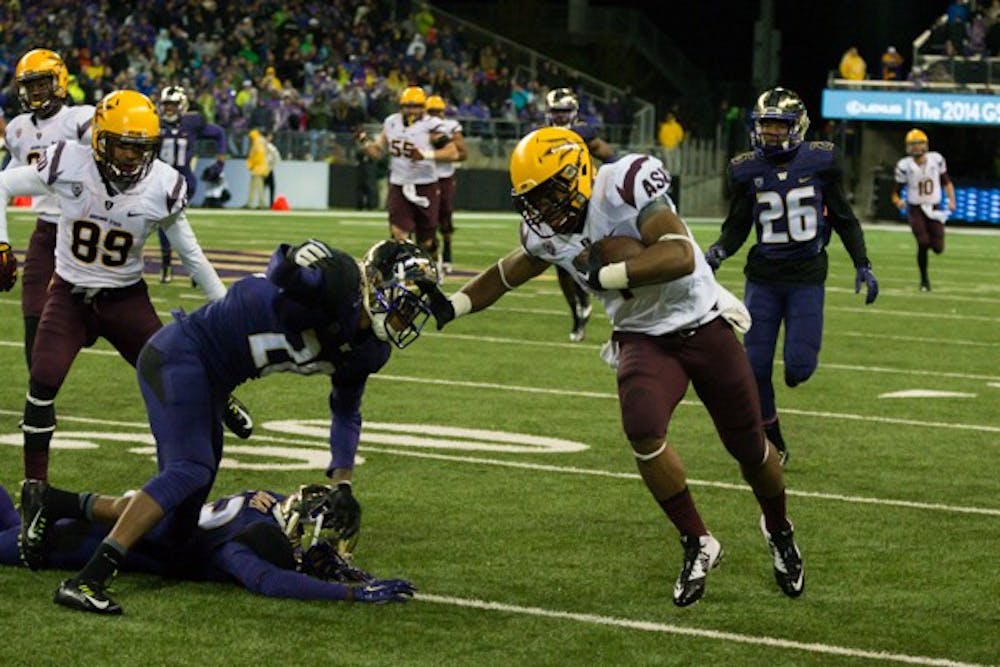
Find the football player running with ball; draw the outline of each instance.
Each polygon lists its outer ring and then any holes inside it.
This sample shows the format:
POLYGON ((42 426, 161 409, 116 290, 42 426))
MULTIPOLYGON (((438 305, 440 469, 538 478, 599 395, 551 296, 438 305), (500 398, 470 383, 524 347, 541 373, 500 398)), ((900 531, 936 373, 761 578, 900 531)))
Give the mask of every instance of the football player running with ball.
POLYGON ((746 278, 744 298, 755 326, 743 337, 758 386, 766 435, 781 452, 783 465, 789 453, 781 432, 772 379, 773 364, 780 325, 785 325, 784 378, 790 388, 808 380, 817 368, 822 335, 825 288, 828 266, 827 246, 834 230, 840 237, 855 267, 855 293, 866 284, 866 305, 874 302, 880 290, 867 255, 863 232, 842 189, 842 172, 832 143, 804 141, 809 122, 805 106, 796 93, 779 87, 761 93, 751 113, 750 135, 754 150, 732 158, 728 170, 732 200, 718 240, 705 252, 708 263, 715 270, 744 243, 752 227, 756 232, 756 242, 749 251, 744 271, 746 278))
POLYGON ((691 382, 712 418, 723 444, 738 463, 762 510, 760 525, 773 555, 773 573, 782 592, 797 598, 805 588, 802 561, 786 511, 783 472, 777 451, 764 438, 756 387, 746 354, 732 328, 750 325, 743 305, 720 286, 666 192, 670 179, 658 158, 630 153, 594 174, 589 150, 576 132, 551 126, 529 133, 515 148, 509 165, 515 205, 522 217, 520 246, 471 280, 449 299, 434 298, 432 304, 439 328, 454 318, 487 308, 506 293, 545 271, 552 263, 562 267, 598 297, 614 326, 613 336, 603 355, 616 367, 622 423, 642 477, 653 498, 680 533, 684 560, 672 594, 675 605, 688 606, 703 597, 707 573, 720 562, 723 547, 703 523, 687 485, 683 463, 667 439, 669 421, 691 382), (630 237, 643 247, 631 258, 603 256, 601 241, 609 237, 630 237))

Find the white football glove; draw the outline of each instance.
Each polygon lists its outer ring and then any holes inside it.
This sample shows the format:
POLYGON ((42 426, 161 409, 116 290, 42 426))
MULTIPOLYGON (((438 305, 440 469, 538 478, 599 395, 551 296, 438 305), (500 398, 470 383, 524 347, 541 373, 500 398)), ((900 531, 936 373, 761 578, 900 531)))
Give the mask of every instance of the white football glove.
POLYGON ((314 239, 309 239, 304 243, 296 247, 292 250, 290 259, 300 266, 304 267, 308 267, 322 259, 332 257, 334 252, 328 245, 321 241, 314 239))

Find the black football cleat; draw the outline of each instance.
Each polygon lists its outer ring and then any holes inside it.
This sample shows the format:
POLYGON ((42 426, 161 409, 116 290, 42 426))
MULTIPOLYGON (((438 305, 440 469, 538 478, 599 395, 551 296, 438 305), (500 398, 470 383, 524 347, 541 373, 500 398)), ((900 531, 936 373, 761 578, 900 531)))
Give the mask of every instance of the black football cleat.
POLYGON ((246 406, 234 396, 230 395, 228 401, 224 414, 224 423, 231 432, 241 439, 247 439, 252 435, 253 427, 253 418, 246 406))
POLYGON ((27 479, 22 482, 20 498, 21 502, 21 524, 18 539, 19 556, 24 564, 32 570, 39 570, 44 564, 49 535, 50 521, 45 509, 45 497, 48 485, 44 480, 27 479))
POLYGON ((796 598, 800 596, 804 590, 804 570, 801 555, 794 541, 794 532, 791 525, 787 529, 773 535, 767 531, 763 515, 760 519, 760 527, 772 554, 775 580, 782 592, 789 597, 796 598))
POLYGON ((925 292, 931 292, 931 286, 928 279, 922 279, 920 286, 920 291, 925 292))
POLYGON ((723 555, 721 544, 712 535, 696 536, 685 535, 680 538, 684 553, 683 567, 673 589, 673 596, 674 604, 680 607, 688 606, 700 600, 704 593, 706 580, 709 570, 717 567, 723 555))
POLYGON ((55 603, 80 611, 106 615, 121 615, 123 611, 121 606, 109 596, 106 590, 97 584, 85 582, 73 578, 62 581, 56 590, 53 599, 55 603))

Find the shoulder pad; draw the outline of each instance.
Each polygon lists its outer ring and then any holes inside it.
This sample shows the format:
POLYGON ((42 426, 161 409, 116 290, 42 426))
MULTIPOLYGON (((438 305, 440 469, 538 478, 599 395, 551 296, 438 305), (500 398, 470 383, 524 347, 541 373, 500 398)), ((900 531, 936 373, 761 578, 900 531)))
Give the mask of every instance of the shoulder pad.
POLYGON ((808 146, 813 150, 822 151, 829 151, 831 152, 835 150, 835 146, 832 142, 826 141, 812 141, 814 142, 809 142, 808 146))
POLYGON ((742 153, 735 156, 730 160, 730 165, 737 165, 751 160, 755 157, 755 153, 752 151, 742 153))
POLYGON ((608 184, 607 196, 611 203, 617 205, 625 204, 639 211, 653 199, 667 195, 671 180, 670 176, 659 159, 651 156, 634 154, 622 158, 612 164, 614 169, 612 182, 608 184))

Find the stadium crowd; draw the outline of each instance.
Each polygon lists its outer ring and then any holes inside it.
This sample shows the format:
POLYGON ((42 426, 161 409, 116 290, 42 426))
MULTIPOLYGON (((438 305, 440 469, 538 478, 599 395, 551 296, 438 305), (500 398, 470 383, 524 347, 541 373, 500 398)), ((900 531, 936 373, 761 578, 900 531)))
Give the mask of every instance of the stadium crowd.
MULTIPOLYGON (((544 121, 545 94, 551 87, 577 86, 582 116, 592 122, 627 123, 631 116, 628 100, 613 99, 599 111, 570 75, 551 62, 542 63, 535 78, 528 80, 501 45, 476 43, 462 29, 437 20, 424 3, 353 0, 314 1, 142 0, 130 4, 91 0, 72 5, 53 0, 29 3, 13 2, 0 6, 0 26, 6 37, 0 47, 0 77, 4 83, 0 102, 8 119, 18 112, 17 96, 11 82, 17 59, 27 50, 43 45, 62 54, 70 73, 69 95, 75 104, 94 104, 113 89, 134 89, 154 98, 165 85, 183 86, 194 106, 232 135, 243 135, 253 127, 270 132, 320 130, 349 131, 361 124, 378 122, 394 111, 403 88, 413 83, 443 97, 468 126, 468 134, 490 134, 495 120, 538 125, 544 121)), ((520 136, 511 124, 511 136, 520 136)))

